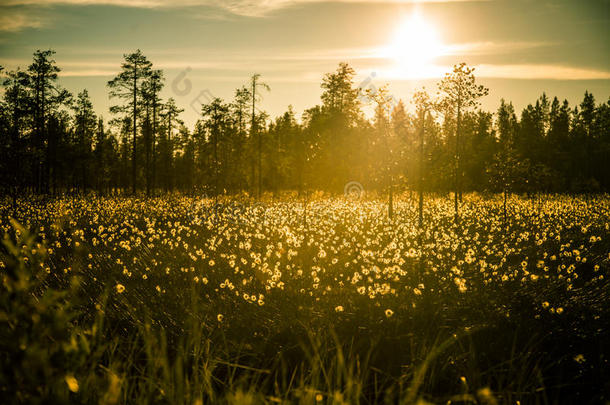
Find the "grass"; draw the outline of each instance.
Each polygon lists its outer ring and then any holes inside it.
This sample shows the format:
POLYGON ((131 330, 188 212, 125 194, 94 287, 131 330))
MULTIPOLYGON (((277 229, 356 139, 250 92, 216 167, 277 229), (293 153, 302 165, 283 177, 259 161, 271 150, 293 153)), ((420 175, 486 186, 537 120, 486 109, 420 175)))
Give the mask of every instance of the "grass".
POLYGON ((169 404, 246 403, 362 404, 385 403, 604 403, 610 396, 608 357, 609 322, 608 271, 610 263, 610 197, 545 196, 542 200, 511 197, 509 218, 504 219, 501 197, 465 195, 460 224, 454 225, 450 199, 432 195, 427 202, 424 229, 418 230, 416 201, 405 195, 396 200, 394 220, 388 221, 384 203, 373 198, 358 201, 319 195, 305 203, 295 197, 251 202, 245 196, 212 200, 174 195, 154 199, 89 197, 21 200, 15 208, 9 201, 0 204, 0 225, 3 233, 0 347, 2 397, 13 403, 165 403, 169 404))

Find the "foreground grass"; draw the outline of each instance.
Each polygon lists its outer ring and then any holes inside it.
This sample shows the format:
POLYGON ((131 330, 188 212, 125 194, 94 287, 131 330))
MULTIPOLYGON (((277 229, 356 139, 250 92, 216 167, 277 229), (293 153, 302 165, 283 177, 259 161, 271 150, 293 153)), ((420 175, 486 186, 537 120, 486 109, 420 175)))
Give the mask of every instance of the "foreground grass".
POLYGON ((23 200, 15 207, 3 202, 0 215, 4 236, 1 323, 2 396, 14 402, 161 403, 406 403, 574 403, 609 401, 609 337, 610 197, 549 196, 538 200, 513 197, 505 219, 500 199, 466 196, 459 225, 454 224, 450 200, 434 197, 427 205, 424 231, 418 230, 415 201, 405 196, 397 201, 393 221, 387 219, 383 202, 319 197, 307 202, 289 198, 256 203, 243 198, 212 200, 173 196, 151 199, 128 198, 23 200))

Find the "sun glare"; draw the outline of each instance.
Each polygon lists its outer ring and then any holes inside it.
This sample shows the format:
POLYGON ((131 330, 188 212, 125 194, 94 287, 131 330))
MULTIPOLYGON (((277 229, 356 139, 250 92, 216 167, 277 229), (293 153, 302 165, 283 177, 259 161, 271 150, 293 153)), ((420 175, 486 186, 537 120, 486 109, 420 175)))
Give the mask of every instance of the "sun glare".
POLYGON ((433 63, 435 59, 445 53, 445 47, 442 43, 434 26, 430 24, 420 15, 416 13, 406 19, 398 28, 394 34, 392 41, 384 50, 384 56, 394 61, 394 67, 402 77, 419 78, 428 77, 434 74, 434 67, 433 63))

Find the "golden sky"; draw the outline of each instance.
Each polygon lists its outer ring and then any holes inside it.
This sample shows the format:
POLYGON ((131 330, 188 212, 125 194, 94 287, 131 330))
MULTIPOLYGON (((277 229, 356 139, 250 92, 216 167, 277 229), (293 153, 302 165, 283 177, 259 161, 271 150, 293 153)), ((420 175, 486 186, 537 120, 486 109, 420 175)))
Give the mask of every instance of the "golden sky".
POLYGON ((440 76, 454 64, 463 61, 476 67, 475 75, 490 88, 490 94, 483 102, 483 109, 496 110, 500 97, 513 101, 519 110, 543 93, 579 103, 585 90, 592 91, 599 102, 610 97, 610 47, 609 43, 610 1, 528 0, 453 1, 309 0, 181 0, 169 2, 158 0, 138 0, 127 2, 115 0, 3 0, 0 7, 0 64, 10 69, 28 66, 33 50, 51 48, 57 51, 55 58, 62 71, 61 84, 74 93, 86 87, 92 96, 97 112, 109 118, 106 82, 117 73, 123 54, 140 48, 157 67, 164 69, 167 80, 164 97, 174 97, 185 110, 184 119, 190 125, 196 120, 200 103, 214 96, 230 99, 235 89, 245 83, 253 72, 260 73, 271 88, 260 105, 273 116, 280 115, 291 103, 298 113, 319 102, 321 77, 342 61, 350 63, 358 71, 357 83, 365 81, 380 86, 387 82, 394 97, 409 100, 414 89, 422 85, 432 89, 440 76))

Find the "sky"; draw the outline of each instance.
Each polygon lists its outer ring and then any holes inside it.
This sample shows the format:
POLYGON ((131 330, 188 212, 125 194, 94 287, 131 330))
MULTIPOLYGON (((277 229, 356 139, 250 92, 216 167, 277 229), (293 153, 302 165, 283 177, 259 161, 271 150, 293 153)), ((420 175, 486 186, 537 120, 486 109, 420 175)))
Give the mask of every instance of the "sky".
POLYGON ((610 0, 445 0, 421 1, 387 0, 177 0, 173 1, 151 0, 0 0, 0 64, 7 69, 27 68, 36 49, 56 50, 55 60, 61 69, 60 84, 75 94, 86 88, 90 94, 97 113, 110 119, 107 82, 117 74, 124 54, 140 49, 156 67, 164 70, 166 83, 162 96, 175 98, 178 105, 185 109, 182 118, 191 127, 198 117, 200 106, 215 97, 231 100, 236 89, 247 83, 252 73, 259 73, 272 90, 262 93, 260 107, 273 117, 281 115, 291 104, 299 116, 305 109, 320 103, 320 84, 324 74, 335 70, 339 62, 347 62, 357 70, 356 84, 379 87, 387 83, 393 98, 406 100, 407 108, 414 90, 423 86, 434 94, 438 80, 455 64, 463 62, 475 67, 476 80, 490 88, 489 95, 482 100, 482 109, 496 111, 501 98, 512 101, 518 112, 545 92, 573 104, 581 102, 585 90, 592 92, 598 102, 607 101, 610 95, 610 0))

